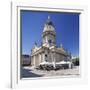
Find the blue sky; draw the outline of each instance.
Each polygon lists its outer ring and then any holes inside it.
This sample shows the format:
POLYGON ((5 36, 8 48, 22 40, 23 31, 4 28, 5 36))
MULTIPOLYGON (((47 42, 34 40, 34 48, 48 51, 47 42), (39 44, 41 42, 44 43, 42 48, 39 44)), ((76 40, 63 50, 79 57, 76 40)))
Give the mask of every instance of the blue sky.
POLYGON ((56 33, 56 40, 57 46, 60 46, 61 42, 63 46, 63 47, 69 51, 74 56, 79 56, 79 14, 73 13, 63 13, 47 12, 39 12, 33 11, 35 12, 31 11, 23 11, 22 9, 21 14, 21 22, 22 38, 22 54, 29 54, 30 56, 31 50, 33 47, 35 42, 37 42, 39 47, 39 44, 40 46, 42 40, 42 36, 41 36, 43 31, 44 25, 47 19, 48 15, 51 17, 51 21, 52 21, 54 25, 56 30, 55 29, 56 33))

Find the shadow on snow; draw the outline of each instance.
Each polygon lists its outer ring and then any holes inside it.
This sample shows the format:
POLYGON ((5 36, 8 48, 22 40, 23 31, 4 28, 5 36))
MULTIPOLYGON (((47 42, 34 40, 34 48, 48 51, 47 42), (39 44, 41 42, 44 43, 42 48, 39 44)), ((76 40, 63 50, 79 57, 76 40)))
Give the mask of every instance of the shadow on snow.
POLYGON ((43 75, 36 74, 31 72, 33 70, 27 69, 26 69, 22 67, 21 70, 21 78, 31 78, 35 77, 33 78, 38 77, 42 77, 43 75))

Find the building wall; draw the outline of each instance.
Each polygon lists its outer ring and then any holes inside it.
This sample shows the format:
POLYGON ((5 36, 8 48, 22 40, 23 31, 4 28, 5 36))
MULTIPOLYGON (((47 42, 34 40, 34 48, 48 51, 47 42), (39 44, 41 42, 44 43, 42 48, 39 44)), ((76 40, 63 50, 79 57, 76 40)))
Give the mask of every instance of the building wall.
POLYGON ((56 53, 56 62, 59 62, 66 59, 66 56, 62 55, 63 54, 56 53))
POLYGON ((34 66, 34 56, 32 56, 31 59, 31 65, 34 66))
POLYGON ((42 53, 38 53, 38 54, 31 57, 31 65, 33 66, 37 66, 42 62, 44 61, 44 55, 46 54, 42 53))
POLYGON ((52 53, 49 53, 48 56, 48 61, 51 62, 52 62, 52 53))
POLYGON ((43 51, 45 52, 39 53, 38 54, 31 57, 31 64, 35 66, 38 66, 40 63, 45 61, 46 60, 48 61, 46 62, 51 62, 56 61, 54 62, 59 62, 66 59, 67 57, 64 55, 63 54, 50 52, 46 49, 43 51), (47 55, 47 57, 44 56, 47 55))
POLYGON ((31 63, 31 61, 30 56, 26 55, 22 55, 22 65, 30 65, 31 63))

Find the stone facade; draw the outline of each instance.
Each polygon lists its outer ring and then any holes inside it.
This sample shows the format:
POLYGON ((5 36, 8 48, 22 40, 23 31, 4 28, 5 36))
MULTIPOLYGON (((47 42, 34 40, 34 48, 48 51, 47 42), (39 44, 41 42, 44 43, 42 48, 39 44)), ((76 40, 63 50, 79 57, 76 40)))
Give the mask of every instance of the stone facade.
POLYGON ((61 43, 60 47, 57 47, 56 42, 56 34, 54 25, 50 19, 50 18, 49 16, 44 26, 42 37, 42 44, 39 48, 35 42, 35 44, 33 50, 32 48, 31 57, 31 65, 33 66, 37 66, 41 64, 39 63, 45 62, 43 61, 52 63, 54 62, 55 63, 65 60, 63 61, 68 60, 69 62, 71 58, 71 54, 66 51, 63 47, 61 43))

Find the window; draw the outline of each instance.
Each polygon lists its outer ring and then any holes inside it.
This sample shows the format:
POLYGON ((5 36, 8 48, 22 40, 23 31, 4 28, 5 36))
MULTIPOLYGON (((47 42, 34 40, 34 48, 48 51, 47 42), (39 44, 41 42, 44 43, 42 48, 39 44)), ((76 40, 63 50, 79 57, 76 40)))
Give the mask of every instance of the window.
POLYGON ((45 54, 45 57, 47 57, 47 54, 45 54))
POLYGON ((52 40, 48 40, 49 43, 52 43, 52 40))

